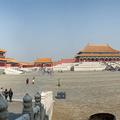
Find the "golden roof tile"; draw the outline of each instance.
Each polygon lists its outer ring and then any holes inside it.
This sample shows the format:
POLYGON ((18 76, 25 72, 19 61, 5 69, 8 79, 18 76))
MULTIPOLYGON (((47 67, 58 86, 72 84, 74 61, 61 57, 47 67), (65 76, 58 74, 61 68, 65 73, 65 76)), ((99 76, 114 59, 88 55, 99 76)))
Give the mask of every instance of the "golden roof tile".
POLYGON ((2 49, 0 49, 0 52, 5 52, 3 53, 8 52, 2 49))
POLYGON ((34 65, 34 63, 29 63, 19 62, 20 65, 24 65, 29 66, 30 65, 34 65))
POLYGON ((1 61, 7 61, 7 59, 5 58, 0 58, 1 61))
POLYGON ((106 52, 113 53, 120 53, 120 51, 116 50, 112 48, 107 44, 108 45, 90 45, 88 44, 84 49, 79 52, 79 53, 82 52, 95 52, 108 53, 106 52))
POLYGON ((15 60, 10 58, 6 58, 8 64, 9 63, 19 63, 19 62, 15 60))
POLYGON ((33 62, 36 63, 52 63, 52 62, 51 58, 38 58, 33 62))

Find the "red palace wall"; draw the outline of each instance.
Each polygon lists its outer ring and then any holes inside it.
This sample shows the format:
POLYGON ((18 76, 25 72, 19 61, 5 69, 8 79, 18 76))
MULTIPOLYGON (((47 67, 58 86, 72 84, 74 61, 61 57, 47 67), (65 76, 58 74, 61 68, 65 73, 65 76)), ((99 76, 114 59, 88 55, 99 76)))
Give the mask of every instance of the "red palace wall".
POLYGON ((12 67, 12 64, 6 64, 6 67, 12 67))
POLYGON ((51 67, 51 64, 45 64, 44 67, 51 67))
POLYGON ((43 65, 42 64, 39 64, 35 65, 35 67, 43 67, 43 65))
POLYGON ((59 64, 66 63, 72 63, 76 62, 76 59, 63 59, 60 61, 56 62, 51 65, 54 66, 55 66, 59 64))
POLYGON ((0 57, 3 58, 5 58, 4 53, 0 53, 0 57))
POLYGON ((120 61, 120 59, 119 58, 115 59, 116 58, 111 59, 113 58, 106 59, 102 59, 98 58, 99 59, 76 59, 76 62, 111 62, 109 61, 113 62, 120 61))
POLYGON ((0 56, 4 56, 4 54, 2 53, 0 53, 0 56))
MULTIPOLYGON (((32 66, 21 66, 24 68, 31 68, 36 67, 34 65, 32 66)), ((21 67, 20 65, 19 67, 21 67)))
POLYGON ((0 67, 5 67, 6 65, 6 63, 2 62, 0 62, 0 67))
POLYGON ((64 63, 74 63, 75 61, 75 59, 62 59, 61 62, 64 63))
POLYGON ((34 66, 36 67, 51 67, 51 64, 38 64, 36 65, 34 66))
POLYGON ((6 67, 19 67, 19 65, 17 64, 6 64, 6 67))

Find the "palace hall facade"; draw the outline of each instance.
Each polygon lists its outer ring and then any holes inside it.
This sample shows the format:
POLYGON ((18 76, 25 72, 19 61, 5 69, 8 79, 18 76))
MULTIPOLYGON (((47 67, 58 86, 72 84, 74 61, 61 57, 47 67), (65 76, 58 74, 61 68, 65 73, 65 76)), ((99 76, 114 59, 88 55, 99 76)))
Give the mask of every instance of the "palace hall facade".
POLYGON ((51 67, 52 63, 53 63, 51 58, 38 58, 34 61, 35 67, 51 67))
POLYGON ((8 52, 2 49, 0 49, 0 67, 4 67, 6 65, 6 61, 7 61, 5 58, 5 53, 8 52))
POLYGON ((98 62, 96 61, 101 62, 111 62, 120 61, 120 51, 114 49, 107 44, 108 45, 92 45, 88 44, 83 50, 79 51, 75 57, 76 58, 76 62, 98 62))

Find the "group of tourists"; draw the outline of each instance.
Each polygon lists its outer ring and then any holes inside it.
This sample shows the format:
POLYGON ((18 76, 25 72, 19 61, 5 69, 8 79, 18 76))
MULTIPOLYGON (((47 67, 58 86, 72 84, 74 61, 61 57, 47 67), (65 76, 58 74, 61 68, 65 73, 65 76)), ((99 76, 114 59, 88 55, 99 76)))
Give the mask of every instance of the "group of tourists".
POLYGON ((5 100, 7 100, 9 96, 9 101, 12 102, 13 92, 11 88, 8 90, 7 89, 3 90, 3 87, 1 87, 0 92, 1 95, 5 97, 5 100))
POLYGON ((37 69, 38 73, 46 74, 44 73, 46 73, 50 75, 52 75, 54 73, 53 69, 47 69, 43 68, 39 68, 37 69))

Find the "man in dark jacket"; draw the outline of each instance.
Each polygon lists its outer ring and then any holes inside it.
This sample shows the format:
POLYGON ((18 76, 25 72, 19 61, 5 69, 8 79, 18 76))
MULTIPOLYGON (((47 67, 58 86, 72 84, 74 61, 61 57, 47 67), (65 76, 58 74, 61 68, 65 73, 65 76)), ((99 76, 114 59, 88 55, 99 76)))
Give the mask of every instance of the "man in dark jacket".
POLYGON ((12 102, 12 100, 13 92, 11 88, 10 87, 9 94, 9 101, 12 102))

